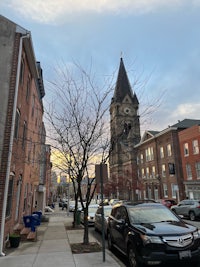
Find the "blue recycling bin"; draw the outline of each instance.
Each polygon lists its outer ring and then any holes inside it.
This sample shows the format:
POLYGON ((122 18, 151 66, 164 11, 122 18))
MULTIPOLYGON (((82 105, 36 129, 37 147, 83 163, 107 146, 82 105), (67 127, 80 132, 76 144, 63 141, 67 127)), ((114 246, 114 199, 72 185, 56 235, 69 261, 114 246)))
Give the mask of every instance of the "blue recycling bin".
POLYGON ((40 224, 40 218, 38 214, 33 214, 31 215, 34 226, 39 226, 40 224))
POLYGON ((35 223, 33 219, 33 216, 31 215, 27 215, 29 216, 23 216, 23 221, 26 228, 31 228, 31 231, 35 232, 35 226, 37 226, 33 223, 35 223))
POLYGON ((33 213, 33 214, 37 214, 39 217, 40 222, 41 222, 42 212, 40 211, 36 211, 34 212, 33 213))

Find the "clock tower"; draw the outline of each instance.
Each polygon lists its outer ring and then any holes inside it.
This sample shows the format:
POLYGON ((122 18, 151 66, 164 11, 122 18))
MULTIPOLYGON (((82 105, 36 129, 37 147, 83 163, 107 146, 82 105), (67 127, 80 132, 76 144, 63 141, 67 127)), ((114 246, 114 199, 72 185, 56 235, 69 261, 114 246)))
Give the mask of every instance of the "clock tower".
POLYGON ((117 80, 113 97, 111 101, 110 110, 110 119, 111 141, 111 151, 109 163, 110 167, 110 176, 112 187, 112 197, 123 199, 135 200, 136 196, 135 194, 137 187, 137 166, 136 162, 137 156, 136 149, 133 147, 140 142, 140 124, 138 112, 139 104, 136 94, 132 91, 122 58, 121 57, 117 80))

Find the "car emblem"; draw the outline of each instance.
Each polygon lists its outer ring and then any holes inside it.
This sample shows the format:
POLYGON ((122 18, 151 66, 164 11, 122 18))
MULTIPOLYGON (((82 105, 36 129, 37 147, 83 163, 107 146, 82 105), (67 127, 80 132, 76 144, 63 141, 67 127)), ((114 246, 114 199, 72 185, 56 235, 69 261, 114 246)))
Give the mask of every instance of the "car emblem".
POLYGON ((177 240, 180 245, 183 245, 184 243, 184 239, 182 238, 178 238, 178 240, 177 240))

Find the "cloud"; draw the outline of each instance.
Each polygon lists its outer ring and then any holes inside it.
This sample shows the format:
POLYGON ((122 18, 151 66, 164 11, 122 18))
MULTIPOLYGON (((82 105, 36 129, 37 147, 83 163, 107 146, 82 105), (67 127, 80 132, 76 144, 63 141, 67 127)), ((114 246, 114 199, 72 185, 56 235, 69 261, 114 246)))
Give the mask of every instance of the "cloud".
POLYGON ((172 114, 171 118, 172 117, 177 118, 194 118, 194 119, 199 117, 200 103, 184 103, 177 106, 177 107, 172 114))
MULTIPOLYGON (((187 0, 127 0, 62 0, 36 0, 32 1, 22 0, 8 0, 6 4, 2 4, 4 5, 25 17, 31 19, 40 23, 60 23, 67 18, 72 15, 79 13, 83 14, 85 12, 99 13, 126 14, 137 14, 153 12, 161 8, 168 8, 179 7, 186 4, 187 0)), ((199 4, 200 0, 194 0, 190 2, 190 6, 199 4)))

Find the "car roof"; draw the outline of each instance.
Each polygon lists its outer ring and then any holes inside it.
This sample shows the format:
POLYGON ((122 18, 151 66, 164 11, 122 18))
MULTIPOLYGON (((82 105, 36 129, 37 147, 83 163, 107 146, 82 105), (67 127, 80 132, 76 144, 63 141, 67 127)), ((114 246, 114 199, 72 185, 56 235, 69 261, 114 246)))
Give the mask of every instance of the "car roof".
POLYGON ((165 206, 160 203, 156 202, 151 201, 153 202, 144 202, 140 201, 136 201, 134 202, 130 202, 118 203, 113 206, 115 209, 115 207, 124 206, 128 207, 135 206, 139 206, 137 205, 142 206, 150 206, 148 207, 153 206, 159 206, 163 207, 165 206))

